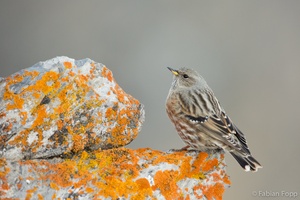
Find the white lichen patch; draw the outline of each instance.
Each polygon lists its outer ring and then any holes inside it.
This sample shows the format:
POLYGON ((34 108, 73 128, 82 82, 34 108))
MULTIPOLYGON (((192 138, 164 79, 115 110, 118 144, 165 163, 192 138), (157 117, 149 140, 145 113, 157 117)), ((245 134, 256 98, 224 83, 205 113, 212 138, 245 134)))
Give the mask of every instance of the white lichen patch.
POLYGON ((39 141, 38 140, 38 133, 36 132, 32 132, 28 134, 28 136, 27 141, 30 146, 33 142, 39 141))

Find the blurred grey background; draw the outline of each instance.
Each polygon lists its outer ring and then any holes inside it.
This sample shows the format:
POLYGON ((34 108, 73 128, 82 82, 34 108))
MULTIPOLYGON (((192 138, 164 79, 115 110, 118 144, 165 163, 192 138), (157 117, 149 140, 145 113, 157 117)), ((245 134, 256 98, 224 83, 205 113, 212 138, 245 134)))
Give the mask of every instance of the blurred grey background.
MULTIPOLYGON (((146 110, 146 120, 137 139, 130 144, 130 148, 148 147, 161 150, 180 148, 184 146, 165 112, 165 100, 173 77, 166 67, 178 68, 183 66, 193 68, 203 75, 231 118, 246 135, 252 154, 264 165, 263 169, 256 173, 245 173, 228 153, 226 159, 232 186, 226 190, 224 199, 267 199, 259 195, 259 191, 279 192, 283 191, 297 192, 300 197, 300 177, 299 173, 300 157, 300 125, 300 104, 300 0, 275 0, 183 1, 168 0, 160 1, 108 1, 19 1, 1 0, 0 8, 0 76, 5 77, 21 69, 29 67, 38 62, 62 55, 77 59, 88 57, 104 64, 112 70, 115 78, 122 88, 142 102, 146 110)), ((284 196, 275 199, 291 199, 284 196)))

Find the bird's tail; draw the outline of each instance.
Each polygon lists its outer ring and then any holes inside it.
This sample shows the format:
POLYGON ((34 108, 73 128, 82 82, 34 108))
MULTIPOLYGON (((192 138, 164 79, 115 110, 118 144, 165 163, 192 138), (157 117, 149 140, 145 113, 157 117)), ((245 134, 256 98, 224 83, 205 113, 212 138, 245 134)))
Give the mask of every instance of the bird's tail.
POLYGON ((243 156, 235 152, 230 152, 233 157, 235 158, 242 168, 246 171, 251 171, 255 172, 259 169, 257 168, 262 168, 262 165, 253 157, 251 155, 243 156))

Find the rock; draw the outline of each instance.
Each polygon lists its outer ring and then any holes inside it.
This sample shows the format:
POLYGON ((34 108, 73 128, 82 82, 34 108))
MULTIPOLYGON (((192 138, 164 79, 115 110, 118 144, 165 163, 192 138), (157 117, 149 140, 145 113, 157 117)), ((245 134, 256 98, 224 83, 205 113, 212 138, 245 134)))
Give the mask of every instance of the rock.
POLYGON ((225 172, 224 151, 209 154, 204 152, 188 151, 162 152, 146 148, 133 150, 122 147, 129 143, 137 136, 144 118, 143 106, 135 99, 123 91, 114 80, 111 72, 103 65, 88 59, 76 61, 66 57, 59 57, 39 63, 30 68, 21 71, 6 78, 0 78, 0 199, 119 199, 128 199, 132 200, 147 199, 196 199, 221 200, 226 187, 231 184, 225 172))
POLYGON ((61 156, 70 156, 84 150, 107 149, 115 147, 123 146, 129 143, 137 136, 144 118, 144 112, 142 104, 137 100, 124 92, 114 79, 111 71, 103 65, 95 62, 89 59, 77 60, 66 57, 57 57, 53 59, 38 63, 31 67, 20 71, 8 77, 0 79, 0 156, 9 160, 14 160, 40 158, 47 158, 61 156))
POLYGON ((0 159, 0 195, 2 198, 43 199, 134 199, 171 199, 211 199, 221 200, 226 187, 231 184, 225 172, 224 152, 217 152, 213 155, 209 155, 205 152, 185 151, 180 152, 166 153, 145 148, 134 150, 123 148, 106 150, 95 150, 91 152, 83 152, 70 159, 56 158, 44 160, 30 160, 14 162, 6 162, 4 158, 0 159))

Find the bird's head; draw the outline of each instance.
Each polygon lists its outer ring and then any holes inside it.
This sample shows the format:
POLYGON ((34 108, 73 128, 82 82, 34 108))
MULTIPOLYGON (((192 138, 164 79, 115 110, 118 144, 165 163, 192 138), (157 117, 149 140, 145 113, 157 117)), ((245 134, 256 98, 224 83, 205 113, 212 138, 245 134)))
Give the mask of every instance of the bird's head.
POLYGON ((203 78, 203 77, 198 74, 197 72, 192 69, 185 68, 181 68, 177 70, 167 67, 173 74, 173 81, 172 85, 173 89, 180 88, 184 89, 189 88, 191 88, 195 86, 201 89, 201 87, 205 88, 207 86, 206 82, 203 78))

